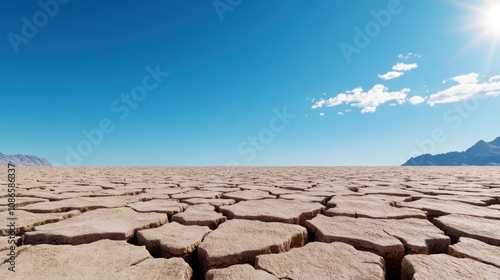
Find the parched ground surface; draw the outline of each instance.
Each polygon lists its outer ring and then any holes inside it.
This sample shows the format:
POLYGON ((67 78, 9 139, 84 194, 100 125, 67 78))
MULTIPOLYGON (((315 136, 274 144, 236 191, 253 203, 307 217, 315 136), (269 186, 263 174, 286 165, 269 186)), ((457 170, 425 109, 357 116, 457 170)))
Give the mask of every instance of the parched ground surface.
POLYGON ((0 176, 0 278, 5 279, 295 279, 319 280, 325 279, 500 279, 500 167, 224 167, 77 167, 17 167, 18 203, 15 211, 17 251, 14 273, 8 270, 11 264, 7 255, 10 251, 7 204, 7 176, 0 176))

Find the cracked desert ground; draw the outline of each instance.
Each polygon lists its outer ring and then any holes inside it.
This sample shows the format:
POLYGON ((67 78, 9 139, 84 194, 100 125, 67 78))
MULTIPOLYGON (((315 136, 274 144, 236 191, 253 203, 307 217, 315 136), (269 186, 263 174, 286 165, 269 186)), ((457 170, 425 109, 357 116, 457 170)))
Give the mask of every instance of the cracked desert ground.
POLYGON ((18 245, 15 272, 8 271, 7 184, 5 175, 1 182, 0 207, 2 222, 0 227, 1 279, 287 279, 430 279, 500 279, 500 169, 496 167, 228 167, 104 167, 97 168, 37 167, 17 167, 18 196, 16 209, 18 245))

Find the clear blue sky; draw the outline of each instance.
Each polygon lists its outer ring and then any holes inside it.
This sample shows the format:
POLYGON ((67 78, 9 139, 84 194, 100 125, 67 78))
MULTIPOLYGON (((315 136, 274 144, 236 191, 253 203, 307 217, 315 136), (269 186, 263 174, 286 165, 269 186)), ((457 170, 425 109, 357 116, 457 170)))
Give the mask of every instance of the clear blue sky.
POLYGON ((493 9, 488 1, 446 1, 442 0, 360 1, 279 1, 221 0, 216 2, 187 0, 177 1, 54 1, 41 0, 49 5, 45 9, 34 1, 6 1, 0 10, 0 77, 1 129, 0 152, 7 154, 31 154, 43 157, 58 165, 398 165, 413 155, 466 149, 480 139, 489 141, 500 135, 500 78, 500 41, 494 42, 500 32, 500 23, 487 12, 493 9))

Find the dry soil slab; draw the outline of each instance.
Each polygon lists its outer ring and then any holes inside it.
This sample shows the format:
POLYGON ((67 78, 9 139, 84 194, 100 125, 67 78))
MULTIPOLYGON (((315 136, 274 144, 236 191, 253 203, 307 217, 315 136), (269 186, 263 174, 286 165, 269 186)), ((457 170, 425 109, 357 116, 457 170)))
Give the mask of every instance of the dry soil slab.
POLYGON ((427 212, 429 217, 438 217, 443 215, 452 214, 460 214, 487 218, 500 220, 500 212, 490 208, 471 205, 471 204, 448 200, 430 199, 424 199, 408 202, 399 202, 396 204, 400 207, 404 207, 423 210, 427 212))
POLYGON ((190 190, 190 191, 183 193, 176 194, 172 195, 172 198, 177 199, 182 199, 201 198, 211 199, 216 198, 221 198, 222 194, 222 192, 207 191, 201 190, 190 190))
POLYGON ((65 199, 69 199, 83 197, 88 197, 94 193, 92 192, 75 192, 59 193, 46 190, 38 189, 34 189, 30 190, 21 190, 19 191, 19 195, 25 197, 29 197, 41 199, 46 199, 52 201, 57 201, 65 199))
POLYGON ((422 199, 432 199, 447 200, 456 201, 473 205, 478 206, 486 206, 497 203, 497 199, 493 197, 483 196, 467 196, 462 194, 460 195, 429 195, 423 194, 421 195, 412 195, 410 202, 411 201, 422 199))
MULTIPOLYGON (((61 221, 81 214, 80 212, 75 210, 73 211, 62 213, 48 213, 38 214, 24 211, 20 210, 15 211, 15 235, 21 235, 27 232, 32 230, 36 226, 61 221)), ((3 222, 0 227, 0 236, 4 236, 11 235, 11 229, 8 225, 12 221, 7 219, 12 216, 10 216, 7 210, 6 212, 0 212, 0 218, 3 222)))
POLYGON ((0 236, 0 264, 10 261, 11 261, 11 258, 15 258, 18 254, 28 248, 30 245, 18 247, 17 245, 22 243, 22 238, 17 236, 12 239, 11 239, 7 236, 0 236), (11 255, 13 254, 11 250, 11 249, 15 249, 14 251, 15 255, 11 255))
POLYGON ((122 240, 128 240, 135 235, 138 230, 161 226, 169 221, 167 215, 159 213, 139 213, 129 208, 101 209, 90 211, 71 219, 65 220, 55 224, 49 224, 35 227, 34 231, 25 234, 25 244, 71 244, 75 245, 93 242, 101 239, 122 240))
POLYGON ((215 191, 224 193, 228 193, 238 191, 242 190, 241 189, 236 187, 222 186, 215 185, 211 186, 210 184, 206 185, 202 185, 204 186, 200 187, 200 190, 211 191, 215 191))
POLYGON ((300 191, 285 189, 277 187, 262 186, 250 185, 241 185, 237 187, 241 188, 243 190, 258 190, 267 192, 273 195, 277 195, 288 194, 296 193, 300 192, 300 191))
POLYGON ((132 196, 120 196, 116 197, 82 197, 55 201, 32 204, 20 208, 18 209, 36 213, 51 213, 64 212, 72 210, 76 210, 83 211, 91 210, 103 208, 115 208, 122 207, 130 203, 139 201, 137 200, 139 199, 132 196))
POLYGON ((291 200, 296 200, 306 202, 313 202, 318 203, 325 204, 327 199, 327 196, 317 196, 312 193, 310 195, 305 192, 300 193, 302 194, 288 194, 280 195, 279 198, 291 200))
POLYGON ((104 190, 101 186, 95 185, 91 185, 84 183, 78 183, 74 182, 76 183, 67 183, 59 184, 51 186, 47 186, 35 188, 36 189, 41 189, 50 191, 58 193, 77 192, 96 192, 104 190))
POLYGON ((267 272, 260 270, 256 270, 251 265, 245 264, 240 265, 234 265, 227 268, 219 269, 213 269, 208 271, 205 280, 232 280, 236 279, 241 280, 279 280, 277 278, 267 272))
POLYGON ((255 200, 264 199, 268 198, 273 199, 277 197, 268 193, 270 192, 259 190, 244 190, 242 191, 237 191, 229 193, 224 193, 223 197, 228 199, 232 199, 236 201, 255 200))
POLYGON ((211 269, 218 268, 224 268, 236 264, 253 263, 256 256, 263 254, 288 252, 291 248, 303 246, 307 240, 307 230, 303 227, 296 225, 277 223, 268 223, 259 221, 243 220, 230 220, 220 225, 218 229, 209 234, 199 246, 198 251, 200 262, 205 272, 211 269))
POLYGON ((16 261, 18 255, 23 252, 30 247, 32 246, 30 245, 24 245, 26 246, 21 246, 16 248, 15 253, 15 257, 11 255, 12 253, 12 251, 10 249, 6 250, 0 250, 0 264, 7 263, 11 264, 10 263, 12 261, 13 261, 12 265, 16 266, 15 265, 16 261))
MULTIPOLYGON (((102 240, 93 243, 75 246, 67 245, 41 245, 31 246, 21 253, 16 260, 16 272, 11 275, 9 279, 70 279, 81 280, 117 279, 190 279, 193 271, 182 259, 162 260, 153 260, 145 247, 134 246, 123 241, 102 240)), ((7 271, 9 264, 0 265, 1 271, 7 271)))
POLYGON ((128 189, 119 189, 105 190, 97 192, 93 192, 90 196, 91 197, 107 197, 126 196, 130 196, 139 194, 143 192, 143 190, 141 189, 130 189, 126 188, 128 189))
POLYGON ((493 265, 500 268, 500 247, 494 246, 488 244, 475 239, 468 238, 462 237, 457 244, 450 246, 448 254, 456 257, 463 258, 468 258, 472 259, 488 264, 493 265))
POLYGON ((455 239, 462 237, 470 237, 482 241, 491 245, 500 246, 500 221, 495 220, 464 215, 457 215, 453 214, 433 219, 433 223, 446 233, 448 235, 455 239))
POLYGON ((122 280, 124 279, 135 280, 142 280, 146 279, 150 280, 163 280, 167 279, 186 280, 192 279, 193 271, 191 267, 181 258, 173 258, 169 259, 148 259, 136 265, 127 268, 118 273, 110 279, 122 280))
POLYGON ((356 279, 379 280, 385 279, 385 264, 383 258, 373 253, 358 251, 353 247, 344 243, 322 243, 314 242, 308 244, 301 248, 295 248, 286 253, 278 254, 263 255, 256 257, 255 268, 266 270, 278 278, 283 279, 305 280, 314 279, 356 279))
POLYGON ((172 217, 172 221, 180 223, 180 224, 189 225, 207 226, 211 229, 215 229, 218 225, 226 221, 228 219, 220 213, 214 211, 215 207, 207 204, 202 204, 200 205, 190 206, 182 213, 177 214, 172 217))
POLYGON ((492 205, 487 208, 491 209, 500 210, 500 205, 496 204, 494 205, 492 205))
POLYGON ((232 205, 236 203, 236 201, 232 199, 213 199, 198 198, 194 198, 190 199, 186 199, 182 201, 190 205, 207 204, 209 204, 213 206, 217 209, 221 206, 223 206, 232 205))
POLYGON ((358 249, 373 252, 381 256, 385 259, 387 267, 387 274, 391 276, 399 275, 399 269, 401 261, 406 253, 417 254, 425 254, 446 252, 450 241, 449 237, 445 236, 442 231, 437 228, 427 220, 414 218, 398 220, 388 219, 390 220, 342 217, 327 217, 319 214, 317 217, 305 223, 305 225, 314 235, 315 240, 322 242, 343 242, 351 245, 358 249))
POLYGON ((334 197, 326 204, 329 209, 325 212, 327 216, 343 216, 359 218, 358 217, 381 219, 394 219, 415 218, 426 219, 426 213, 423 211, 415 209, 403 208, 399 208, 391 206, 390 202, 379 199, 366 196, 344 196, 340 197, 334 197))
POLYGON ((19 242, 21 241, 21 237, 15 236, 11 239, 7 236, 0 236, 0 251, 7 250, 12 246, 16 247, 19 242))
MULTIPOLYGON (((48 202, 50 200, 46 199, 36 198, 32 197, 28 197, 18 196, 15 200, 15 206, 16 208, 24 206, 31 204, 44 202, 48 202)), ((0 206, 4 206, 7 207, 9 203, 7 199, 2 199, 0 202, 0 206)))
POLYGON ((486 280, 499 279, 500 275, 500 269, 471 259, 463 258, 458 258, 443 254, 439 254, 435 255, 409 255, 405 257, 402 263, 402 280, 446 280, 450 279, 457 280, 471 280, 469 279, 486 280))
POLYGON ((132 203, 127 205, 129 207, 133 209, 138 212, 142 212, 144 213, 151 212, 164 213, 170 216, 174 215, 183 211, 189 206, 185 203, 181 203, 175 200, 154 199, 148 201, 132 203))
POLYGON ((187 188, 180 188, 176 186, 177 187, 162 187, 158 188, 150 189, 145 190, 145 194, 152 195, 173 195, 181 193, 184 193, 195 189, 187 188))
POLYGON ((219 208, 220 212, 230 219, 239 219, 258 220, 268 222, 278 222, 294 224, 302 224, 307 220, 314 218, 318 214, 324 211, 325 207, 318 203, 309 203, 298 201, 283 199, 265 199, 263 200, 255 200, 243 201, 230 206, 224 206, 219 208))
POLYGON ((139 245, 145 245, 148 250, 153 256, 158 257, 170 258, 173 257, 180 257, 189 261, 196 248, 211 231, 207 226, 186 226, 174 222, 162 226, 158 228, 142 230, 137 232, 137 240, 139 245))

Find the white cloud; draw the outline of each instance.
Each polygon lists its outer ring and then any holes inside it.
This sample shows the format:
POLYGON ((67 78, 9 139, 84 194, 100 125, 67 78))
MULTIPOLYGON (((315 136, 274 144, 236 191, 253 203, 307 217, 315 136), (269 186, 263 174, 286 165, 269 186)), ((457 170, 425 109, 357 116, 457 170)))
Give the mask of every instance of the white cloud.
POLYGON ((409 71, 414 69, 418 67, 417 63, 408 64, 402 63, 398 63, 392 67, 392 70, 397 71, 409 71))
POLYGON ((387 72, 386 74, 378 75, 379 78, 383 80, 389 80, 397 78, 404 75, 404 72, 412 70, 418 67, 419 66, 415 63, 409 64, 401 63, 397 63, 392 67, 392 71, 387 72))
POLYGON ((500 81, 500 75, 496 75, 492 77, 489 79, 489 81, 490 83, 498 81, 500 81))
POLYGON ((374 113, 376 111, 376 107, 365 107, 367 108, 363 108, 361 112, 362 113, 374 113))
MULTIPOLYGON (((476 73, 468 73, 470 74, 456 76, 443 81, 443 84, 448 84, 446 89, 437 92, 428 96, 415 95, 408 98, 407 95, 411 90, 408 88, 404 88, 398 91, 389 91, 387 87, 381 84, 377 84, 367 91, 365 91, 360 87, 340 93, 333 97, 327 99, 323 98, 314 101, 311 109, 316 109, 326 107, 333 107, 343 105, 349 105, 353 107, 361 108, 361 113, 374 113, 380 105, 386 104, 390 106, 401 105, 407 101, 412 105, 417 105, 426 103, 433 107, 437 104, 442 104, 459 102, 473 97, 477 95, 486 96, 500 96, 500 75, 495 75, 480 82, 480 76, 476 73)), ((417 67, 417 65, 405 64, 398 63, 393 67, 408 71, 417 67)), ((350 108, 337 113, 337 115, 343 115, 348 112, 352 112, 350 108)), ((319 116, 326 116, 323 112, 319 116)), ((404 72, 394 72, 404 74, 405 73, 404 72)), ((425 91, 430 92, 427 88, 425 91)))
POLYGON ((417 105, 423 103, 424 103, 427 98, 428 97, 423 98, 425 97, 418 96, 414 96, 412 97, 407 101, 413 105, 417 105))
POLYGON ((500 91, 500 75, 494 76, 487 81, 489 82, 480 83, 478 79, 479 74, 475 73, 470 73, 470 74, 458 76, 451 78, 450 80, 458 83, 444 90, 438 92, 430 96, 428 102, 432 106, 438 104, 453 103, 468 99, 478 94, 483 93, 489 96, 495 96, 500 94, 498 91, 500 91))
POLYGON ((403 72, 391 71, 385 74, 381 75, 378 75, 379 78, 383 80, 389 80, 397 78, 405 74, 403 72))
POLYGON ((324 116, 324 113, 322 112, 318 115, 323 116, 324 116))
POLYGON ((479 74, 475 73, 470 73, 470 74, 458 76, 454 77, 449 80, 454 81, 460 84, 473 84, 478 83, 478 80, 479 74))
POLYGON ((410 92, 410 88, 405 88, 399 91, 390 92, 387 87, 381 84, 376 84, 373 88, 366 92, 360 87, 341 93, 334 97, 327 99, 322 99, 316 102, 312 107, 313 109, 322 108, 323 106, 330 107, 338 106, 344 104, 350 104, 355 107, 362 108, 361 113, 374 113, 379 105, 392 101, 402 105, 406 100, 407 93, 410 92))
POLYGON ((411 53, 405 54, 399 54, 398 57, 400 59, 407 60, 411 58, 421 58, 421 55, 420 54, 409 52, 411 53))
POLYGON ((326 103, 326 100, 322 99, 321 98, 318 102, 314 102, 316 103, 312 106, 312 109, 322 108, 326 103))

